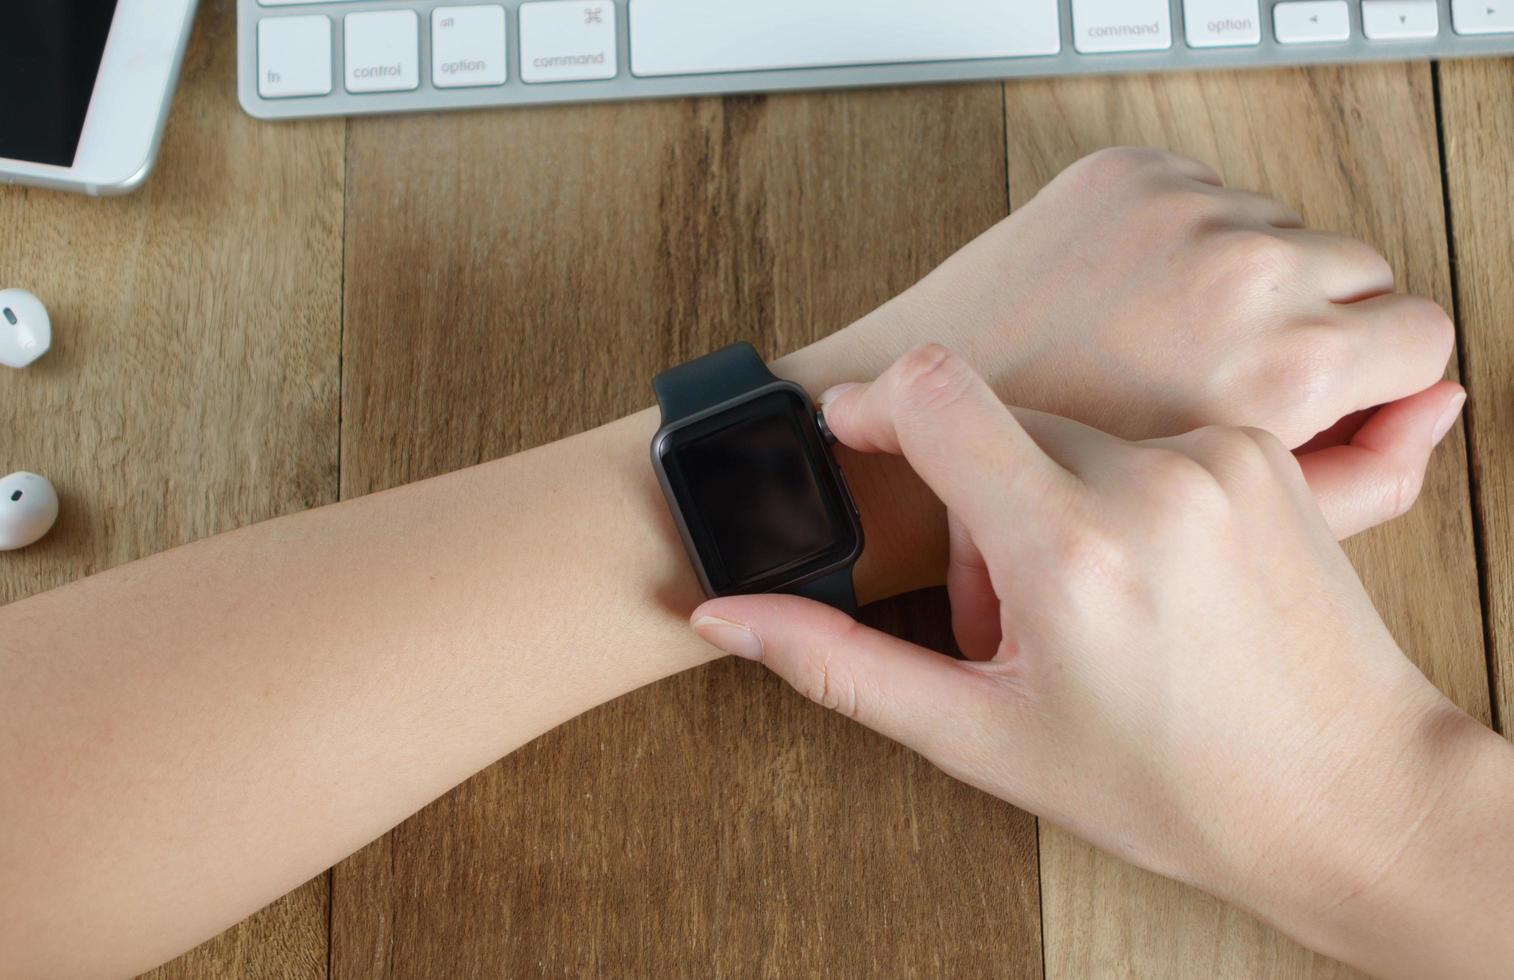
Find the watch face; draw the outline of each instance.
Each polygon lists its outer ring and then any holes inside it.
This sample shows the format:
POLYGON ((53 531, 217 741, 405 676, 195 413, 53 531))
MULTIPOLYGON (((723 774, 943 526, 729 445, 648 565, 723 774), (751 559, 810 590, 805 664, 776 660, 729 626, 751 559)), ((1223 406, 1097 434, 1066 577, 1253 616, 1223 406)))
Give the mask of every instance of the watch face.
POLYGON ((808 398, 787 386, 779 386, 718 413, 669 430, 659 441, 658 454, 668 489, 683 520, 687 537, 714 594, 769 591, 854 560, 861 548, 860 527, 833 460, 820 435, 808 398))

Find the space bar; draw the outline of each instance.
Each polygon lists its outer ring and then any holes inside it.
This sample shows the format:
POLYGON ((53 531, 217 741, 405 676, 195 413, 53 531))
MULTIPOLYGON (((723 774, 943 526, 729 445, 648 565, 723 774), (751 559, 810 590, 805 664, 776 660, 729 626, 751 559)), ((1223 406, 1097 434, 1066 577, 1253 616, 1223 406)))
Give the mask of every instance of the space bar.
POLYGON ((629 0, 630 65, 634 76, 658 76, 1055 55, 1061 47, 1057 0, 933 0, 927 3, 881 3, 876 0, 629 0))

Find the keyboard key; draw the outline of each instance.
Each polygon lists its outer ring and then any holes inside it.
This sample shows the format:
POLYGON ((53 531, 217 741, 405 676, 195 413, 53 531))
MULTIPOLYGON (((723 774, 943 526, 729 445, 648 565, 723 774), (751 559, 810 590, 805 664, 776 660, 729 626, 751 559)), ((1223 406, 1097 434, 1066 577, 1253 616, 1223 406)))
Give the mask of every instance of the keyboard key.
POLYGON ((1453 29, 1459 34, 1487 34, 1514 33, 1514 0, 1452 0, 1453 29))
POLYGON ((361 93, 415 90, 419 84, 418 15, 410 9, 349 14, 344 17, 345 85, 348 92, 361 93))
POLYGON ((1435 38, 1439 33, 1440 24, 1437 0, 1363 0, 1362 7, 1363 28, 1365 36, 1371 40, 1398 40, 1435 38))
POLYGON ((632 74, 641 77, 1056 55, 1061 49, 1058 0, 933 0, 929 3, 880 3, 875 0, 764 0, 713 3, 708 0, 631 0, 628 11, 632 74))
POLYGON ((557 82, 614 78, 618 70, 614 3, 610 0, 544 0, 520 5, 521 77, 527 83, 557 82))
POLYGON ((1350 22, 1347 2, 1343 0, 1311 0, 1311 2, 1280 2, 1274 6, 1274 35, 1280 44, 1297 44, 1347 41, 1350 37, 1350 22))
POLYGON ((971 78, 1254 66, 1277 61, 1267 51, 1275 40, 1285 52, 1316 41, 1308 60, 1348 63, 1404 52, 1438 58, 1514 53, 1514 0, 433 0, 425 5, 397 0, 237 0, 239 93, 249 114, 264 118, 597 100, 926 82, 971 78), (577 79, 619 79, 617 85, 570 84, 577 79), (519 58, 521 71, 510 75, 507 63, 519 58), (329 97, 344 91, 360 93, 352 99, 329 97), (1109 51, 1145 52, 1122 58, 1109 51))
POLYGON ((1258 0, 1187 0, 1184 4, 1185 30, 1187 45, 1196 48, 1247 46, 1260 44, 1261 36, 1258 0))
POLYGON ((332 36, 330 19, 324 15, 263 18, 257 25, 258 90, 261 97, 268 99, 326 95, 332 91, 332 36))
POLYGON ((1073 0, 1072 9, 1075 49, 1083 53, 1101 53, 1158 50, 1172 47, 1169 0, 1073 0))
POLYGON ((455 88, 500 85, 507 81, 506 48, 506 16, 503 6, 438 7, 433 9, 431 19, 432 59, 432 84, 438 88, 455 88))

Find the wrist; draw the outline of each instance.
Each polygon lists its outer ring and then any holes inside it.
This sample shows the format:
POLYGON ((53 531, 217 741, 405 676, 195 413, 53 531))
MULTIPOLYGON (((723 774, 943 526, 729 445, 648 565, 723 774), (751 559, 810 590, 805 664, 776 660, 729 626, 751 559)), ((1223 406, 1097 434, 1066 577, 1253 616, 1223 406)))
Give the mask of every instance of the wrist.
MULTIPOLYGON (((839 445, 834 448, 861 515, 867 543, 855 569, 857 596, 863 604, 939 584, 944 580, 947 552, 945 508, 901 458, 880 454, 859 454, 839 445)), ((897 350, 875 318, 884 313, 885 307, 849 327, 773 362, 772 369, 781 377, 802 384, 814 399, 835 384, 876 378, 904 348, 897 350)))
MULTIPOLYGON (((1508 918, 1508 882, 1514 881, 1514 844, 1506 829, 1514 823, 1514 749, 1425 684, 1397 711, 1382 717, 1370 744, 1338 758, 1343 776, 1315 799, 1302 801, 1291 839, 1278 841, 1233 882, 1246 882, 1236 890, 1213 889, 1262 916, 1305 945, 1377 976, 1481 976, 1472 966, 1508 918)), ((1499 962, 1514 953, 1506 947, 1499 962)))
POLYGON ((1429 763, 1443 770, 1433 781, 1435 799, 1404 838, 1402 850, 1362 891, 1337 909, 1332 922, 1339 947, 1338 957, 1380 977, 1505 977, 1514 956, 1514 931, 1509 930, 1514 875, 1514 747, 1445 701, 1444 718, 1426 746, 1429 763))
MULTIPOLYGON (((862 517, 867 544, 854 572, 858 598, 863 604, 942 583, 946 564, 947 542, 944 508, 902 459, 881 455, 858 454, 839 446, 836 450, 862 517)), ((894 300, 846 328, 772 362, 772 369, 779 377, 799 383, 815 398, 836 384, 873 378, 918 341, 920 330, 901 322, 910 312, 894 300)), ((646 458, 646 446, 657 426, 655 409, 629 426, 634 445, 626 457, 660 503, 661 494, 646 458)), ((687 563, 671 520, 658 520, 659 531, 682 562, 687 563)))

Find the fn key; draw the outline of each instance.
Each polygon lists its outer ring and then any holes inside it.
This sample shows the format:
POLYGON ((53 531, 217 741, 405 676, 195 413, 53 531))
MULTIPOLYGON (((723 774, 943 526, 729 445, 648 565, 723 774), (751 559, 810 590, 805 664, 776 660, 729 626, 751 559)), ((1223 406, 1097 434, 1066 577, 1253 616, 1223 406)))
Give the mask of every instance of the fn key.
POLYGON ((271 17, 260 20, 257 27, 258 89, 260 96, 268 99, 328 95, 332 89, 332 40, 330 19, 323 15, 287 17, 271 17))

